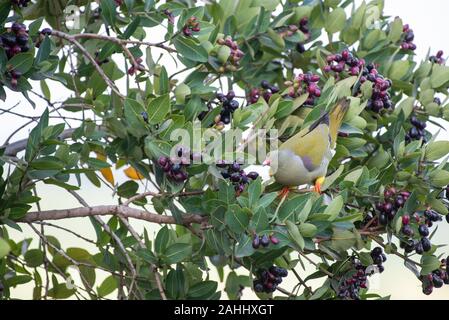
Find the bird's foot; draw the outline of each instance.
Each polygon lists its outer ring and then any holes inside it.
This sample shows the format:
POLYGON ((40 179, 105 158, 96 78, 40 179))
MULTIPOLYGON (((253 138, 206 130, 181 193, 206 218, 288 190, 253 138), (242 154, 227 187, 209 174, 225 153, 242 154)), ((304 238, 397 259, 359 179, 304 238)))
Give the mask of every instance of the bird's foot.
POLYGON ((280 191, 278 196, 282 199, 282 198, 287 197, 290 191, 290 187, 285 187, 280 191))
POLYGON ((325 177, 320 177, 315 180, 314 191, 319 194, 321 194, 321 188, 324 183, 325 179, 325 177))

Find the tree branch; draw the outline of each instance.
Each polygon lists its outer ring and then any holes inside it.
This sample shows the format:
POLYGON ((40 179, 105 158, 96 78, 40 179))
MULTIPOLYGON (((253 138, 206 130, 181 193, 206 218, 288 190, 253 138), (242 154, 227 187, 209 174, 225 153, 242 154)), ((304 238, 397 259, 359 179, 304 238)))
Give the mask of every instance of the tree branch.
MULTIPOLYGON (((28 142, 28 139, 24 139, 16 141, 10 144, 7 144, 0 146, 0 150, 1 149, 5 148, 4 155, 12 157, 15 156, 21 151, 25 150, 28 142)), ((63 131, 58 137, 60 140, 64 140, 70 138, 74 132, 74 131, 78 129, 79 128, 71 128, 63 131)), ((98 131, 99 130, 105 130, 105 126, 97 126, 98 131)))
POLYGON ((81 52, 92 64, 96 70, 106 83, 121 99, 125 98, 120 92, 117 87, 111 79, 106 75, 104 71, 99 65, 88 51, 77 41, 75 36, 67 34, 61 31, 53 30, 51 34, 62 39, 66 40, 78 48, 81 52))
MULTIPOLYGON (((167 216, 151 213, 141 210, 121 205, 101 205, 99 206, 73 208, 69 209, 51 210, 36 212, 31 212, 17 222, 28 223, 38 221, 57 220, 93 216, 118 215, 128 218, 132 218, 160 224, 178 224, 173 216, 167 216)), ((182 224, 187 224, 191 223, 198 224, 205 222, 208 218, 198 215, 191 214, 183 216, 182 224)))

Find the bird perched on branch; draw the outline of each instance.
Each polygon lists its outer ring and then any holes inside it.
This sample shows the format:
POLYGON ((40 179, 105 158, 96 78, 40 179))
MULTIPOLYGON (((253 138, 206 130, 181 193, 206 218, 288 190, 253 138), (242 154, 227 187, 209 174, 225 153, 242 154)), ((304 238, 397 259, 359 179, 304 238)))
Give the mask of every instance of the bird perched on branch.
POLYGON ((329 163, 332 159, 338 133, 350 103, 349 99, 341 99, 331 111, 324 114, 310 126, 304 129, 284 142, 279 149, 270 153, 263 165, 270 165, 270 175, 280 184, 285 186, 281 193, 285 196, 291 187, 307 184, 314 184, 314 190, 319 193, 324 182, 329 163))

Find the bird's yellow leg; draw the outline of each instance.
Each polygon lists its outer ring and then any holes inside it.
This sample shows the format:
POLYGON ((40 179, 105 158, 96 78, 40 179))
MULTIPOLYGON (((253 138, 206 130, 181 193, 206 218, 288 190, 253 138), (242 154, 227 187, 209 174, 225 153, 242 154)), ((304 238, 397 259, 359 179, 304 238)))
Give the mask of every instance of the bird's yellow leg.
POLYGON ((319 194, 321 194, 321 187, 324 183, 325 179, 325 177, 320 177, 315 180, 314 191, 319 194))

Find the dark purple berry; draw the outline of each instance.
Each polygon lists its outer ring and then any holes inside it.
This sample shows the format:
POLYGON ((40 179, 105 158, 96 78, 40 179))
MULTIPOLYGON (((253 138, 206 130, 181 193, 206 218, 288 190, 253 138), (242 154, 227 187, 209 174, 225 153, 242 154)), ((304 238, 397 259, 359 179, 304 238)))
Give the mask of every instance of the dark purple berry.
POLYGON ((252 246, 254 249, 258 249, 260 246, 260 240, 258 235, 256 233, 253 238, 252 245, 252 246))
POLYGON ((248 178, 252 180, 253 180, 257 179, 259 175, 258 173, 253 171, 254 172, 249 172, 247 175, 248 178))
POLYGON ((263 247, 268 247, 270 242, 270 241, 267 235, 263 235, 260 239, 260 242, 263 247))
POLYGON ((421 239, 421 243, 423 247, 424 252, 428 252, 430 251, 432 247, 431 243, 429 239, 424 237, 424 238, 421 239))
POLYGON ((418 228, 419 234, 423 237, 427 237, 429 234, 430 233, 428 227, 425 225, 420 225, 418 228))
POLYGON ((261 83, 261 87, 264 89, 269 89, 270 85, 270 83, 266 80, 262 80, 261 83))
POLYGON ((444 285, 444 281, 438 276, 439 275, 433 274, 433 278, 432 282, 435 288, 440 288, 444 285))
POLYGON ((421 242, 420 242, 416 245, 415 250, 415 252, 418 254, 422 255, 424 252, 424 250, 421 242))

